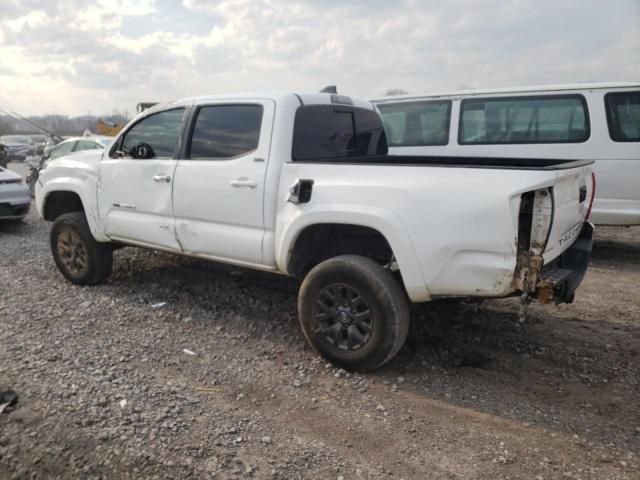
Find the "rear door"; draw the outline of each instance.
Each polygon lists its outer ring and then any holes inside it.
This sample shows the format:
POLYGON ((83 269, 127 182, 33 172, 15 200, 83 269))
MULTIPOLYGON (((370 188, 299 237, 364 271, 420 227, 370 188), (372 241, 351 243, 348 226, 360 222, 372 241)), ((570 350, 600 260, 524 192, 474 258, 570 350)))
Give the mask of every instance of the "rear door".
POLYGON ((104 155, 99 168, 99 185, 98 198, 100 217, 103 221, 106 235, 115 240, 168 250, 180 250, 175 236, 171 198, 173 179, 186 111, 184 106, 163 111, 146 116, 129 128, 118 140, 117 145, 104 155))
POLYGON ((268 100, 250 100, 232 101, 205 104, 195 107, 189 138, 176 170, 173 197, 176 233, 183 251, 189 254, 256 265, 262 265, 262 243, 264 235, 263 203, 265 178, 270 146, 275 108, 275 102, 268 100))

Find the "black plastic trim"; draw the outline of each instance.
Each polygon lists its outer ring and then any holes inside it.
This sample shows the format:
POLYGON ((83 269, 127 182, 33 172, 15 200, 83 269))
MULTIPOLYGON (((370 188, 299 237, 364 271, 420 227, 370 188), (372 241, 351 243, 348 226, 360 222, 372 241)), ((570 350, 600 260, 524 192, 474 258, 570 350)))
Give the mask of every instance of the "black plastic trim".
POLYGON ((333 158, 325 158, 306 160, 296 160, 288 163, 351 165, 384 166, 414 166, 460 168, 502 169, 521 170, 563 170, 581 167, 593 164, 594 160, 539 159, 521 158, 473 157, 410 156, 388 155, 333 158))
POLYGON ((592 224, 585 222, 581 232, 577 240, 550 265, 543 268, 543 276, 546 270, 551 269, 555 266, 572 271, 567 279, 556 287, 555 298, 556 304, 573 302, 576 290, 582 282, 586 273, 589 263, 593 246, 593 241, 594 229, 592 224))

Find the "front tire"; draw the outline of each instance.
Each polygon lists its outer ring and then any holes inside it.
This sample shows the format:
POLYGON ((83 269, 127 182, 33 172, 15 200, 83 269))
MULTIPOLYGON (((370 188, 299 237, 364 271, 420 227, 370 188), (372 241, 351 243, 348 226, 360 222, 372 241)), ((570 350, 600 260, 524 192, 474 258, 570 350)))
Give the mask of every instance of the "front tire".
POLYGON ((298 298, 298 313, 303 333, 314 349, 333 364, 350 370, 363 371, 375 369, 388 361, 400 350, 407 336, 409 325, 409 310, 403 290, 390 272, 369 258, 353 255, 343 255, 324 261, 312 269, 303 281, 298 298))
POLYGON ((50 236, 50 243, 53 256, 56 264, 64 276, 74 284, 83 285, 93 285, 101 282, 110 275, 112 268, 112 249, 110 244, 100 243, 95 240, 91 232, 84 213, 80 212, 71 212, 60 216, 54 221, 50 236))

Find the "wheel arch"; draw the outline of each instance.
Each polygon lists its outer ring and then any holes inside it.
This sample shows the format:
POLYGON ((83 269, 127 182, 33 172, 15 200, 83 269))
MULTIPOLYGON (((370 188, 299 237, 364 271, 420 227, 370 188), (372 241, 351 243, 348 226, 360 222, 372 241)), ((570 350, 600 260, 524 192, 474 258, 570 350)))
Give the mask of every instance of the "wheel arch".
POLYGON ((320 261, 340 255, 349 254, 358 254, 376 260, 382 260, 375 257, 388 248, 390 254, 386 263, 391 262, 392 256, 397 262, 405 289, 410 299, 415 302, 426 301, 430 299, 415 252, 404 227, 401 222, 393 217, 389 218, 388 212, 364 212, 361 206, 357 212, 347 210, 323 212, 307 212, 294 218, 280 233, 276 259, 279 270, 293 276, 301 277, 320 261), (355 237, 356 251, 353 242, 345 241, 345 237, 355 237), (358 245, 369 251, 357 251, 358 245), (362 243, 363 235, 367 240, 362 243))
POLYGON ((77 192, 70 190, 57 190, 48 193, 43 202, 42 211, 43 218, 48 221, 54 221, 60 216, 64 214, 79 211, 85 213, 85 208, 81 197, 77 192))
POLYGON ((103 235, 97 216, 96 201, 91 199, 83 189, 74 184, 65 183, 61 184, 57 184, 47 183, 39 196, 36 190, 36 201, 39 213, 46 220, 53 221, 61 215, 75 211, 80 211, 84 213, 87 219, 92 235, 99 241, 108 241, 109 239, 103 235))

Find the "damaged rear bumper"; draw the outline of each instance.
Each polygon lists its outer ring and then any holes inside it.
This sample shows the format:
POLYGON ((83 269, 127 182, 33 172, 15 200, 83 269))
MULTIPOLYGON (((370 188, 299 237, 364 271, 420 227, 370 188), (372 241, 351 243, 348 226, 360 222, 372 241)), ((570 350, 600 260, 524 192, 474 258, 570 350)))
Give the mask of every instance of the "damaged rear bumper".
POLYGON ((584 278, 591 255, 593 243, 594 228, 591 223, 586 222, 575 242, 561 255, 553 261, 543 267, 538 278, 533 296, 541 303, 572 303, 574 299, 576 290, 584 278))

